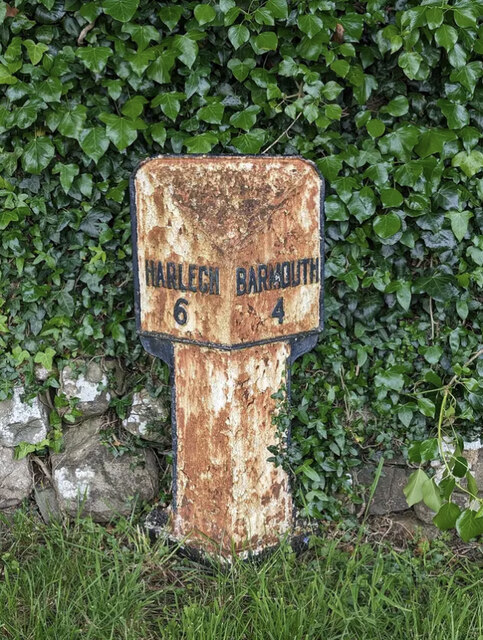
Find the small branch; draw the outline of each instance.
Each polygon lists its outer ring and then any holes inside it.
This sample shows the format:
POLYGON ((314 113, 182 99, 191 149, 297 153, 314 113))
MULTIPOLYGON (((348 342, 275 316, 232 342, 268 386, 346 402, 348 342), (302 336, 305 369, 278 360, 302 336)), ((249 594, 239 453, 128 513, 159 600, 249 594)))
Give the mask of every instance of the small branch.
POLYGON ((87 24, 81 31, 78 37, 77 42, 78 46, 81 46, 87 34, 94 28, 96 20, 94 19, 92 22, 87 24))
MULTIPOLYGON (((467 368, 470 364, 481 356, 483 356, 483 348, 482 348, 471 356, 468 361, 467 361, 463 364, 463 368, 467 368)), ((449 390, 456 383, 458 379, 458 375, 454 375, 446 387, 449 390)))
POLYGON ((290 130, 295 124, 301 116, 303 112, 299 112, 299 113, 282 134, 281 133, 274 142, 269 145, 266 149, 262 151, 262 155, 266 153, 272 148, 286 135, 287 135, 290 130))
POLYGON ((34 462, 40 467, 44 474, 51 484, 53 486, 53 482, 51 474, 49 470, 43 461, 37 456, 32 456, 32 462, 34 462))
POLYGON ((431 326, 431 340, 433 343, 435 336, 435 326, 433 312, 433 300, 431 296, 429 299, 429 311, 431 326))

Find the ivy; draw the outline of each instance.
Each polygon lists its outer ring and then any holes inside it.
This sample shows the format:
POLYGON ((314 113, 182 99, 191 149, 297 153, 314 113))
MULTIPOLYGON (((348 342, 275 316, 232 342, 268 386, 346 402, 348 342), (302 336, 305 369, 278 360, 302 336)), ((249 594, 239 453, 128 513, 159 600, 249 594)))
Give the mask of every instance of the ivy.
MULTIPOLYGON (((140 159, 163 153, 258 153, 299 154, 314 161, 326 179, 326 330, 316 349, 295 364, 293 375, 291 465, 296 475, 300 500, 309 513, 334 515, 340 507, 335 493, 351 489, 347 473, 364 456, 393 451, 411 439, 430 437, 438 396, 414 397, 414 387, 431 390, 481 345, 483 266, 483 177, 482 120, 483 31, 480 0, 456 0, 422 3, 406 0, 393 6, 378 0, 356 3, 320 0, 218 0, 151 3, 146 0, 105 0, 101 2, 16 0, 9 5, 0 1, 0 194, 2 201, 0 216, 0 399, 5 398, 19 378, 33 386, 35 358, 53 367, 46 385, 56 385, 56 367, 62 360, 99 354, 122 358, 129 371, 141 370, 147 358, 135 335, 127 180, 140 159)), ((475 385, 454 390, 458 429, 468 438, 476 435, 483 408, 475 385)), ((452 522, 454 509, 446 508, 440 519, 452 522)))

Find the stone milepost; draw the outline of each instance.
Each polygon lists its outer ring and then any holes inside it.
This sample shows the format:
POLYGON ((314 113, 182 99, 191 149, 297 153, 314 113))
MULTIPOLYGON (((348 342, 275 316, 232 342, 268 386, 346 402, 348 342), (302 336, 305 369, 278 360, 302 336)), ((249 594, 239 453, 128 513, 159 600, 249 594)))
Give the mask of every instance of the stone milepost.
POLYGON ((197 156, 160 156, 141 163, 132 178, 131 189, 137 328, 145 350, 169 363, 172 376, 172 413, 174 458, 173 501, 166 526, 169 536, 195 548, 223 553, 257 552, 275 544, 292 529, 293 509, 288 479, 284 471, 269 462, 267 448, 277 440, 272 418, 277 406, 271 395, 288 385, 289 366, 297 357, 312 348, 322 327, 322 211, 323 182, 313 164, 299 157, 197 156))

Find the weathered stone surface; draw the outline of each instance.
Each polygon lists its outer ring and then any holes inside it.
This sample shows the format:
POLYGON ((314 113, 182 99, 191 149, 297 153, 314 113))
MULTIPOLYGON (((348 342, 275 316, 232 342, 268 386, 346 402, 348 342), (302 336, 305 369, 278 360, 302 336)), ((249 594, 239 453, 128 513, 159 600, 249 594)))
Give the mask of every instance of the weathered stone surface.
POLYGON ((53 520, 57 520, 61 518, 61 514, 55 492, 52 487, 35 487, 34 492, 35 500, 40 513, 45 523, 49 523, 53 520))
POLYGON ((393 514, 390 518, 392 525, 392 530, 399 528, 408 534, 411 538, 423 536, 431 540, 439 536, 441 532, 430 522, 424 524, 411 512, 393 514))
POLYGON ((12 447, 24 441, 34 444, 40 442, 46 437, 48 429, 48 415, 46 407, 42 404, 41 400, 37 397, 28 402, 21 399, 24 392, 23 387, 15 387, 12 398, 4 401, 0 402, 0 446, 12 447))
POLYGON ((52 371, 50 371, 40 364, 36 364, 34 370, 35 376, 38 381, 42 382, 46 381, 48 377, 52 374, 52 371))
POLYGON ((480 491, 483 491, 483 447, 481 447, 478 452, 478 459, 476 465, 474 469, 475 479, 478 487, 480 491))
POLYGON ((136 458, 130 455, 125 455, 115 458, 110 450, 100 443, 99 432, 104 424, 101 418, 87 419, 80 425, 67 430, 64 437, 64 453, 52 455, 53 481, 60 507, 66 513, 74 517, 78 512, 81 504, 83 514, 90 514, 97 522, 106 522, 119 515, 128 515, 131 511, 133 499, 150 500, 156 495, 158 488, 158 471, 154 454, 147 450, 142 450, 136 458))
POLYGON ((27 458, 20 460, 14 460, 14 450, 10 448, 6 448, 0 447, 0 509, 7 509, 17 505, 30 494, 32 487, 32 480, 27 458))
POLYGON ((108 377, 109 381, 109 387, 110 391, 116 394, 120 394, 123 388, 125 379, 125 372, 118 361, 117 359, 106 358, 103 362, 103 369, 106 373, 108 377))
MULTIPOLYGON (((428 507, 422 502, 421 502, 414 505, 413 509, 418 519, 427 524, 433 524, 433 519, 436 513, 428 507)), ((462 509, 466 508, 470 505, 470 501, 466 495, 461 493, 454 492, 452 495, 452 501, 456 504, 462 509)))
MULTIPOLYGON (((372 515, 382 515, 394 512, 406 511, 409 508, 403 491, 412 469, 407 469, 396 466, 384 465, 369 511, 372 515)), ((374 480, 375 468, 372 464, 359 470, 353 472, 354 483, 370 486, 374 480)))
POLYGON ((128 416, 122 421, 122 425, 127 431, 144 439, 150 441, 160 442, 166 438, 166 424, 169 419, 169 407, 167 402, 161 398, 154 398, 150 396, 147 390, 143 390, 135 394, 134 392, 132 405, 128 416))
POLYGON ((79 400, 77 407, 82 413, 81 420, 87 418, 97 416, 103 414, 108 408, 111 397, 110 393, 106 388, 108 383, 108 379, 106 374, 98 363, 93 361, 88 363, 85 372, 73 370, 70 366, 65 367, 61 372, 61 389, 68 399, 78 398, 79 400))
MULTIPOLYGON (((482 492, 483 490, 483 444, 480 439, 473 441, 465 441, 463 444, 463 456, 467 459, 469 471, 474 475, 477 485, 482 492)), ((438 485, 443 478, 445 470, 443 462, 439 460, 434 460, 431 464, 432 468, 435 469, 434 480, 438 485)), ((455 449, 453 440, 449 442, 443 442, 443 449, 446 453, 449 462, 455 449)), ((466 478, 461 478, 458 483, 466 490, 467 484, 466 478)))

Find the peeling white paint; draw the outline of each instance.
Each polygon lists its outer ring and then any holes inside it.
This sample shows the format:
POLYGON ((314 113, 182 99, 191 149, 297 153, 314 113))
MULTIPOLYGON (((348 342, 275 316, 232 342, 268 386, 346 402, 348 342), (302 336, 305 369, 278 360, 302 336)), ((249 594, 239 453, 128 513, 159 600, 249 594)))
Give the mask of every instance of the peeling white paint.
POLYGON ((95 477, 95 472, 87 465, 77 469, 73 473, 65 467, 61 467, 55 471, 55 477, 57 484, 58 491, 62 498, 68 500, 74 500, 85 497, 89 497, 90 493, 90 486, 91 482, 95 477))
POLYGON ((24 441, 35 444, 41 441, 46 437, 48 429, 48 419, 47 410, 43 405, 38 397, 28 401, 21 400, 24 393, 24 388, 20 386, 14 388, 13 395, 10 399, 0 402, 0 445, 7 446, 16 446, 19 442, 24 441))

